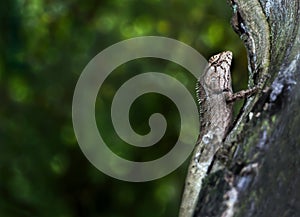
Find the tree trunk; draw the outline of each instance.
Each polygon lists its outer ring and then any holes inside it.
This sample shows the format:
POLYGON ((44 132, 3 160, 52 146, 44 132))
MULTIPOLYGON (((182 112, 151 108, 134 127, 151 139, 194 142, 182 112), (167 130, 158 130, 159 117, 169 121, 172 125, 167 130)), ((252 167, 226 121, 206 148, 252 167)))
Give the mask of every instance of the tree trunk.
POLYGON ((232 216, 243 217, 300 216, 300 90, 300 30, 299 25, 300 11, 299 0, 230 0, 234 10, 232 22, 233 27, 244 42, 248 52, 250 80, 249 86, 263 81, 265 91, 247 100, 233 128, 224 142, 225 157, 219 156, 217 163, 225 164, 225 168, 208 175, 204 182, 195 211, 194 216, 217 216, 228 217, 232 216))

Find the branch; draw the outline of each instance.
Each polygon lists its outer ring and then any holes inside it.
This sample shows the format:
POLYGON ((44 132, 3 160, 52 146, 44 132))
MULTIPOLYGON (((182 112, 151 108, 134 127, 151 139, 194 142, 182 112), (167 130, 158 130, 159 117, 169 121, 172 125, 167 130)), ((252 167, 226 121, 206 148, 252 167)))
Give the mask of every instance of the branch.
POLYGON ((226 164, 225 168, 209 175, 204 181, 194 216, 220 216, 224 217, 237 216, 299 216, 299 207, 296 203, 300 200, 300 160, 300 138, 299 134, 300 130, 300 29, 299 25, 300 11, 299 0, 282 1, 278 0, 230 0, 234 11, 232 22, 233 27, 244 42, 248 52, 250 81, 249 85, 252 86, 260 82, 270 89, 267 93, 263 92, 247 100, 237 121, 224 143, 225 156, 218 159, 215 165, 226 164))

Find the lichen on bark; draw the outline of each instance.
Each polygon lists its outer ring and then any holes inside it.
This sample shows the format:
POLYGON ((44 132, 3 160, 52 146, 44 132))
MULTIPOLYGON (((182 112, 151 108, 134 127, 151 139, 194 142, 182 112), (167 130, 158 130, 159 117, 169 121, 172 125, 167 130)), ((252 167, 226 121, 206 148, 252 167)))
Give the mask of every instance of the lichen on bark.
POLYGON ((248 52, 251 85, 263 79, 265 84, 264 89, 269 89, 247 100, 234 127, 224 142, 224 146, 227 150, 227 158, 219 158, 220 163, 225 163, 225 168, 209 175, 204 181, 204 185, 201 191, 194 216, 220 216, 224 217, 237 216, 300 216, 300 160, 300 90, 300 6, 300 2, 296 0, 285 1, 279 0, 257 0, 249 2, 248 0, 231 0, 235 15, 233 21, 234 28, 244 41, 248 52), (259 7, 263 14, 258 14, 265 20, 257 19, 254 9, 259 7), (269 75, 264 78, 261 74, 265 72, 269 75), (268 42, 269 46, 263 46, 268 42))

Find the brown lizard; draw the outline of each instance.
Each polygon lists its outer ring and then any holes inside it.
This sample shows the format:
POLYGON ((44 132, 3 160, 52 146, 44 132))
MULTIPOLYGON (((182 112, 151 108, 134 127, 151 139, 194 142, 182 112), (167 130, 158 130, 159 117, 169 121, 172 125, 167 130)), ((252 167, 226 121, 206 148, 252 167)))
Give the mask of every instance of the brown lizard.
POLYGON ((195 147, 188 170, 186 181, 179 214, 179 217, 191 217, 195 208, 200 191, 203 179, 210 171, 209 171, 212 166, 214 157, 216 153, 222 146, 222 142, 226 135, 231 123, 232 117, 233 102, 237 99, 244 98, 256 92, 260 89, 258 86, 253 88, 235 93, 233 93, 230 69, 232 58, 232 52, 226 51, 213 56, 209 60, 208 65, 198 81, 196 87, 197 96, 200 108, 200 131, 198 141, 195 147))

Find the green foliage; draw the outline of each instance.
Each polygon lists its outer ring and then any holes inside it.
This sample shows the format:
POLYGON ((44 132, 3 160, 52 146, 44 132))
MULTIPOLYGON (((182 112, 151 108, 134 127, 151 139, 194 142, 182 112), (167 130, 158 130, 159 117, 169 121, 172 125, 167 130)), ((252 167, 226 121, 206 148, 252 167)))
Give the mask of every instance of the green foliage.
MULTIPOLYGON (((128 183, 110 178, 93 167, 84 156, 77 143, 72 127, 71 108, 74 88, 81 72, 90 59, 103 49, 119 41, 137 36, 158 35, 177 39, 195 48, 206 57, 224 50, 233 50, 236 59, 234 71, 245 72, 236 74, 233 78, 236 88, 240 90, 247 80, 245 52, 238 37, 234 34, 229 24, 231 13, 230 8, 225 1, 213 0, 209 1, 201 0, 182 1, 178 0, 133 0, 129 1, 115 0, 92 0, 88 1, 70 0, 65 1, 27 0, 11 0, 0 6, 1 28, 0 90, 1 95, 0 118, 0 216, 18 217, 23 216, 65 217, 78 216, 92 217, 159 216, 176 216, 178 209, 185 174, 184 170, 186 165, 164 178, 146 183, 128 183)), ((98 100, 96 115, 99 129, 106 140, 113 144, 110 148, 122 157, 139 161, 155 159, 169 151, 177 138, 179 117, 175 106, 163 97, 149 94, 148 99, 138 99, 133 106, 131 113, 133 128, 140 133, 147 133, 149 129, 144 123, 153 111, 159 111, 165 115, 170 127, 162 141, 154 147, 142 150, 132 148, 118 138, 112 127, 109 117, 109 102, 120 85, 135 74, 145 71, 162 71, 174 75, 193 92, 195 82, 181 67, 162 61, 141 60, 132 62, 118 68, 100 90, 101 96, 98 100)))

